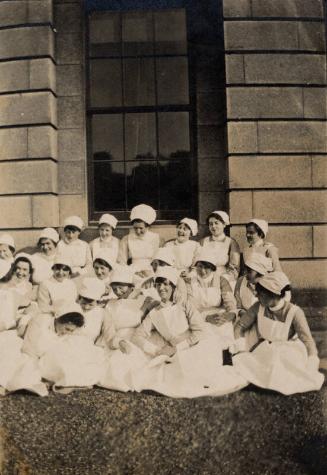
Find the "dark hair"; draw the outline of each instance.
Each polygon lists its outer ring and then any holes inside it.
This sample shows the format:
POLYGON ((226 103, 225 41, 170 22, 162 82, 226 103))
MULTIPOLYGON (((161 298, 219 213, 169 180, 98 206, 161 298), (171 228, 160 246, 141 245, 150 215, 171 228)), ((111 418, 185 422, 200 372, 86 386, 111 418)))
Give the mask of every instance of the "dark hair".
POLYGON ((170 284, 173 288, 175 291, 176 287, 168 278, 162 277, 156 277, 155 280, 155 284, 158 284, 163 283, 167 280, 168 280, 170 284))
POLYGON ((112 267, 104 260, 100 258, 96 258, 93 262, 93 266, 96 262, 97 263, 108 268, 110 270, 112 270, 112 267))
POLYGON ((223 224, 226 226, 227 226, 225 222, 223 220, 221 216, 216 213, 211 213, 211 215, 210 213, 206 219, 206 224, 209 225, 209 219, 213 217, 218 220, 223 224))
POLYGON ((67 266, 66 264, 57 263, 53 264, 52 269, 53 270, 63 268, 67 268, 69 269, 69 273, 72 274, 72 270, 71 267, 67 266))
POLYGON ((42 237, 38 240, 37 245, 40 246, 41 242, 41 240, 45 239, 49 239, 54 245, 56 248, 57 246, 57 242, 53 241, 51 238, 47 237, 42 237))
POLYGON ((285 286, 281 291, 281 296, 282 298, 286 296, 285 295, 287 291, 291 291, 291 287, 289 284, 285 286))
POLYGON ((196 266, 199 262, 200 263, 206 268, 209 269, 214 272, 215 270, 216 272, 216 267, 215 265, 211 263, 206 261, 198 260, 195 264, 196 266))
POLYGON ((151 226, 143 220, 141 219, 134 219, 131 221, 132 225, 135 223, 144 223, 146 227, 147 227, 151 226))
POLYGON ((256 283, 255 286, 257 292, 263 292, 270 295, 272 298, 277 297, 281 297, 281 295, 277 294, 274 293, 264 287, 259 283, 256 283))
POLYGON ((255 223, 254 222, 250 222, 246 224, 246 228, 248 228, 250 226, 254 226, 255 229, 258 235, 261 239, 264 239, 265 237, 265 235, 261 228, 255 223))
POLYGON ((120 282, 112 281, 110 284, 111 288, 113 284, 126 286, 130 287, 134 287, 135 285, 132 283, 128 283, 120 282))
POLYGON ((265 274, 262 274, 259 272, 253 269, 245 264, 244 265, 244 271, 247 272, 248 270, 256 272, 258 275, 262 276, 265 274))
POLYGON ((188 224, 184 222, 180 221, 179 221, 176 226, 177 228, 180 224, 184 224, 190 231, 192 236, 192 233, 193 235, 192 230, 188 224))
POLYGON ((70 230, 74 232, 76 231, 81 232, 81 229, 76 226, 72 225, 68 225, 64 227, 64 232, 70 230))
POLYGON ((77 326, 78 327, 82 327, 84 324, 84 318, 82 314, 77 312, 69 312, 57 318, 56 321, 61 324, 73 324, 77 326))
POLYGON ((18 262, 24 262, 29 264, 29 272, 30 274, 29 281, 32 282, 32 276, 34 269, 32 265, 32 263, 30 259, 24 256, 18 256, 20 257, 16 258, 13 264, 12 269, 12 276, 16 271, 18 262))

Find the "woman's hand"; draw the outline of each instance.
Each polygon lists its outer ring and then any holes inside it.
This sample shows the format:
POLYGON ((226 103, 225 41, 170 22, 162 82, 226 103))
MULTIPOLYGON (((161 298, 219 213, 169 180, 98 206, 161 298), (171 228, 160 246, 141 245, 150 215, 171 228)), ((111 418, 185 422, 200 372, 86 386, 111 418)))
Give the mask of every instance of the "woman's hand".
POLYGON ((149 297, 146 297, 141 307, 141 311, 142 311, 144 316, 145 316, 154 308, 160 305, 160 302, 156 300, 155 301, 152 297, 148 296, 149 297))
POLYGON ((119 343, 119 348, 122 353, 126 354, 130 354, 131 352, 131 347, 127 341, 123 340, 122 339, 119 343))
POLYGON ((176 347, 172 346, 173 345, 166 344, 157 354, 157 356, 161 355, 165 355, 171 357, 176 353, 176 347))

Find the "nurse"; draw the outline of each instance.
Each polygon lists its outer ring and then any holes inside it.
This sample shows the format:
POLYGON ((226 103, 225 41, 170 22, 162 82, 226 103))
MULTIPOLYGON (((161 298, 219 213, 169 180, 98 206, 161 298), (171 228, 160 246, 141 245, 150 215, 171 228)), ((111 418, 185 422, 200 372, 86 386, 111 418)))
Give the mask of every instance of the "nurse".
POLYGON ((14 262, 15 244, 13 237, 9 234, 8 233, 4 233, 0 235, 0 259, 7 260, 11 263, 13 263, 14 262))
POLYGON ((59 241, 59 235, 54 228, 46 228, 41 231, 39 236, 37 245, 39 250, 32 257, 34 269, 33 278, 33 283, 39 284, 45 280, 49 279, 52 275, 52 269, 57 251, 57 245, 59 241))
POLYGON ((98 237, 89 243, 93 259, 98 254, 100 250, 104 249, 108 249, 113 253, 115 263, 117 260, 119 248, 119 239, 113 236, 113 232, 116 228, 118 221, 113 215, 109 214, 103 214, 100 218, 98 223, 99 237, 98 237))
POLYGON ((273 244, 265 240, 268 232, 268 224, 265 220, 259 219, 253 219, 248 223, 246 225, 246 237, 248 244, 244 250, 244 258, 246 258, 247 253, 252 252, 256 252, 261 254, 271 259, 272 265, 274 271, 282 271, 281 265, 279 260, 279 256, 277 247, 273 244))
POLYGON ((177 238, 166 242, 164 246, 169 248, 173 252, 175 259, 175 267, 181 272, 189 273, 191 269, 194 264, 196 254, 199 248, 199 243, 189 238, 194 237, 198 234, 198 226, 197 222, 193 219, 187 218, 183 218, 177 225, 177 238))

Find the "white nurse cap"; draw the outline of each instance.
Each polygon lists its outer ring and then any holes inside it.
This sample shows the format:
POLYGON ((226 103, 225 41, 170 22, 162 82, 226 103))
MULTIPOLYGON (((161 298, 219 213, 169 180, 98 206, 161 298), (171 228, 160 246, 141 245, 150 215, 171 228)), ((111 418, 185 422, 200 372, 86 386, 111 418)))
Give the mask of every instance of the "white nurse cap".
POLYGON ((82 284, 79 290, 79 296, 92 300, 94 300, 99 301, 104 293, 105 293, 105 285, 103 282, 96 278, 91 277, 89 278, 84 278, 82 282, 82 284))
POLYGON ((5 244, 11 247, 15 250, 15 245, 13 237, 9 234, 8 233, 4 233, 0 235, 0 244, 5 244))
POLYGON ((272 272, 273 268, 272 264, 272 260, 261 254, 253 251, 246 254, 244 258, 245 267, 246 266, 262 275, 264 275, 268 272, 272 272))
POLYGON ((220 210, 216 210, 211 213, 210 213, 209 217, 213 215, 218 215, 222 220, 225 225, 230 225, 230 221, 229 216, 226 212, 220 210))
POLYGON ((38 242, 42 239, 49 239, 53 241, 53 242, 57 244, 60 238, 58 233, 57 232, 54 228, 45 228, 40 232, 38 242))
POLYGON ((200 261, 209 263, 216 267, 217 263, 217 260, 216 260, 211 252, 205 248, 201 247, 199 251, 197 252, 196 257, 195 264, 200 261))
POLYGON ((251 219, 248 224, 249 224, 253 223, 257 225, 263 233, 264 235, 265 238, 268 232, 268 225, 267 221, 260 219, 251 219))
POLYGON ((71 260, 68 255, 62 254, 57 254, 55 257, 54 262, 52 268, 52 270, 55 265, 63 265, 69 267, 69 268, 72 272, 72 264, 71 260))
POLYGON ((94 260, 100 259, 106 262, 112 269, 115 267, 116 261, 116 255, 113 250, 104 248, 101 248, 94 257, 93 259, 93 263, 96 261, 94 260))
POLYGON ((185 224, 190 228, 192 236, 196 236, 198 232, 198 225, 196 220, 189 218, 184 218, 179 222, 185 224))
POLYGON ((291 284, 290 283, 288 277, 283 272, 279 271, 273 271, 275 272, 268 273, 262 277, 257 280, 258 284, 259 284, 266 289, 274 294, 279 295, 281 295, 282 290, 287 286, 291 284))
POLYGON ((141 220, 145 222, 146 224, 151 225, 156 219, 156 211, 150 206, 145 204, 141 204, 132 208, 130 215, 130 219, 131 221, 136 220, 141 220))
POLYGON ((99 225, 103 224, 107 224, 111 226, 114 230, 116 228, 118 221, 113 215, 109 214, 104 214, 100 217, 99 221, 99 225))
POLYGON ((178 281, 179 275, 178 270, 173 267, 167 266, 163 266, 165 267, 159 267, 156 272, 155 275, 155 279, 160 278, 166 279, 170 281, 174 286, 176 286, 178 281))
POLYGON ((73 226, 81 230, 84 228, 84 223, 82 219, 78 216, 69 216, 71 217, 67 217, 64 221, 64 225, 63 226, 64 228, 68 226, 73 226))
POLYGON ((170 266, 174 266, 175 260, 173 253, 169 247, 165 247, 163 248, 159 248, 155 254, 152 260, 152 262, 155 260, 159 260, 164 262, 170 266))
POLYGON ((134 282, 134 275, 133 271, 129 266, 125 265, 120 265, 115 268, 115 269, 112 274, 111 281, 111 285, 114 283, 131 284, 135 283, 134 282))

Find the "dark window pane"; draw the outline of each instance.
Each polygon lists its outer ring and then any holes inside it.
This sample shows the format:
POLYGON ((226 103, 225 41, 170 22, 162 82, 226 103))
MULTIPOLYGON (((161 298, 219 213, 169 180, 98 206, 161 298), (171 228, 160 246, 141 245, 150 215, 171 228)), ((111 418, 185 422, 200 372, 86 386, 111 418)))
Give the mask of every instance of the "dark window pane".
POLYGON ((121 38, 120 15, 119 13, 105 12, 95 12, 90 15, 90 20, 89 24, 90 28, 90 56, 121 56, 121 38))
POLYGON ((168 158, 189 157, 190 155, 189 121, 189 112, 167 112, 167 113, 158 113, 159 153, 160 157, 168 158))
POLYGON ((146 203, 157 209, 158 207, 158 180, 157 163, 149 161, 140 161, 136 162, 126 162, 127 186, 127 199, 128 209, 130 209, 134 206, 141 203, 146 203))
POLYGON ((146 158, 149 159, 153 159, 157 156, 156 149, 156 136, 155 113, 148 113, 140 114, 135 113, 131 114, 126 114, 125 119, 125 160, 142 159, 146 158))
POLYGON ((106 163, 95 162, 94 165, 94 199, 95 211, 116 210, 121 209, 125 209, 125 187, 124 164, 120 162, 106 163))
POLYGON ((123 116, 118 114, 112 115, 99 114, 93 116, 91 125, 92 129, 92 140, 93 160, 124 160, 123 141, 123 116))
POLYGON ((90 60, 90 97, 91 107, 118 107, 122 105, 121 66, 121 60, 105 60, 90 60))
POLYGON ((159 161, 160 178, 159 182, 160 188, 160 209, 165 210, 179 210, 192 209, 192 190, 191 167, 191 160, 174 160, 169 161, 159 161))
POLYGON ((174 58, 156 58, 157 79, 158 97, 158 104, 188 104, 189 102, 188 67, 188 62, 186 58, 180 57, 176 57, 174 58))
POLYGON ((154 62, 153 58, 149 59, 141 58, 135 59, 124 59, 124 106, 142 106, 155 105, 155 94, 154 71, 154 62))
POLYGON ((153 44, 153 33, 152 12, 129 12, 123 14, 122 25, 123 55, 142 55, 153 54, 154 45, 153 44))
POLYGON ((187 54, 187 44, 186 23, 185 10, 172 10, 170 11, 163 11, 154 13, 155 19, 155 26, 156 54, 187 54))

